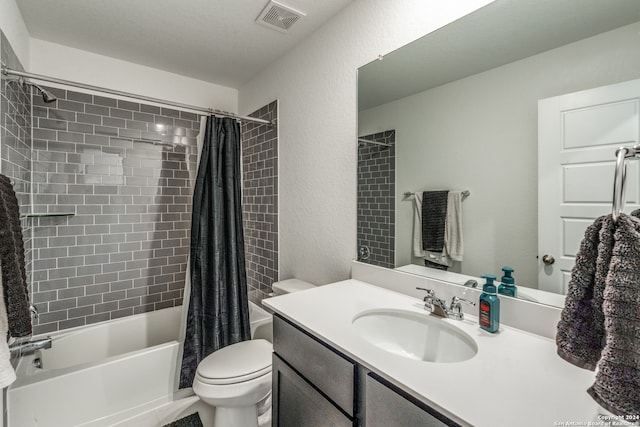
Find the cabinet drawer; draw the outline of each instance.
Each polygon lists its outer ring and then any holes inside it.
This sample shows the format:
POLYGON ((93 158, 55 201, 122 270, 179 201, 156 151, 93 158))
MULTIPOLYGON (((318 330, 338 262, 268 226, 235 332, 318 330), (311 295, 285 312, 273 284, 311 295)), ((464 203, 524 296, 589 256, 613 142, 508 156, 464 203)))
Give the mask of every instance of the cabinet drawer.
POLYGON ((354 392, 355 384, 356 364, 342 356, 303 331, 275 314, 273 321, 274 343, 274 349, 277 354, 350 416, 354 416, 355 410, 354 392))
POLYGON ((327 400, 275 354, 273 354, 273 387, 272 426, 277 427, 353 427, 354 423, 327 400))
POLYGON ((457 423, 424 404, 418 401, 375 374, 370 373, 366 376, 365 385, 365 427, 405 427, 409 426, 432 427, 461 427, 457 423))

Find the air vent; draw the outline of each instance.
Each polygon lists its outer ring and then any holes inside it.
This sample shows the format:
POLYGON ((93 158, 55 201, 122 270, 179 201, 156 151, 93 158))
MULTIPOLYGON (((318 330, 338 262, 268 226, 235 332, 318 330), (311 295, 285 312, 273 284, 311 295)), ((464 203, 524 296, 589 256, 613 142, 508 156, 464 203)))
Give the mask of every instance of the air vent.
POLYGON ((300 19, 306 15, 306 14, 272 0, 264 8, 256 20, 257 23, 263 25, 281 32, 286 32, 300 19))

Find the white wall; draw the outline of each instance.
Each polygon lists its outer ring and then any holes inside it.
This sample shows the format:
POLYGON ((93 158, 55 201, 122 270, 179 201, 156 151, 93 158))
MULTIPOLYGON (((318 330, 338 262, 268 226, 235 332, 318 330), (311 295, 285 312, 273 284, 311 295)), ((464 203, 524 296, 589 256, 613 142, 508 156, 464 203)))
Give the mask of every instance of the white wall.
POLYGON ((30 37, 15 0, 0 0, 0 28, 4 33, 12 47, 14 51, 24 67, 28 70, 29 63, 30 37))
POLYGON ((136 94, 203 107, 209 107, 231 112, 237 112, 238 91, 235 89, 203 81, 129 62, 41 40, 31 38, 30 72, 136 94))
POLYGON ((472 195, 463 202, 463 220, 465 255, 462 272, 475 276, 486 273, 499 274, 503 264, 516 268, 517 283, 535 285, 537 280, 537 103, 539 99, 632 79, 640 77, 640 44, 638 38, 640 24, 634 24, 575 43, 359 113, 359 135, 365 135, 389 129, 396 129, 396 195, 396 256, 397 266, 411 263, 411 239, 413 215, 413 200, 402 201, 402 192, 436 188, 470 189, 472 195))
POLYGON ((247 114, 275 99, 279 100, 279 200, 280 278, 298 277, 320 285, 349 277, 351 261, 356 255, 356 188, 357 68, 486 4, 491 0, 466 0, 453 2, 446 0, 356 0, 302 43, 268 67, 240 89, 239 107, 241 114, 247 114))

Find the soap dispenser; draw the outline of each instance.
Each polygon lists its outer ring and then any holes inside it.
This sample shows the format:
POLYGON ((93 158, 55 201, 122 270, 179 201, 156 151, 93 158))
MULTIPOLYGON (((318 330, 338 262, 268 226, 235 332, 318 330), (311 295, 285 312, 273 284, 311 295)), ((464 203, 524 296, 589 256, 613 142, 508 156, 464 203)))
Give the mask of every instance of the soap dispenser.
POLYGON ((486 280, 486 282, 483 286, 483 292, 479 298, 479 323, 481 328, 489 332, 494 333, 498 331, 499 327, 500 301, 496 293, 496 287, 494 283, 496 276, 489 274, 480 276, 486 280))
POLYGON ((504 295, 512 297, 517 297, 517 288, 515 285, 515 280, 512 276, 514 269, 508 266, 506 266, 501 269, 504 273, 501 279, 502 284, 498 288, 498 293, 504 295))

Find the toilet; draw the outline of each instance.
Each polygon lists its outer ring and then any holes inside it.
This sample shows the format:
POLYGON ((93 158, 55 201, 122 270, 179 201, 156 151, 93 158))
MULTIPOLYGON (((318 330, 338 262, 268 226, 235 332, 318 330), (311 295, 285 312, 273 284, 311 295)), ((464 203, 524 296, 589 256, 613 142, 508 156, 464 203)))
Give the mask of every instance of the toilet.
POLYGON ((272 286, 273 292, 276 296, 287 294, 308 289, 316 287, 317 286, 308 282, 298 279, 293 278, 277 282, 274 282, 272 286))
MULTIPOLYGON (((252 339, 227 346, 211 354, 199 363, 193 383, 193 391, 203 402, 215 408, 214 427, 260 427, 270 424, 270 411, 272 376, 272 344, 264 339, 252 339)), ((274 295, 281 295, 316 287, 312 284, 298 279, 289 279, 272 284, 274 295)))

